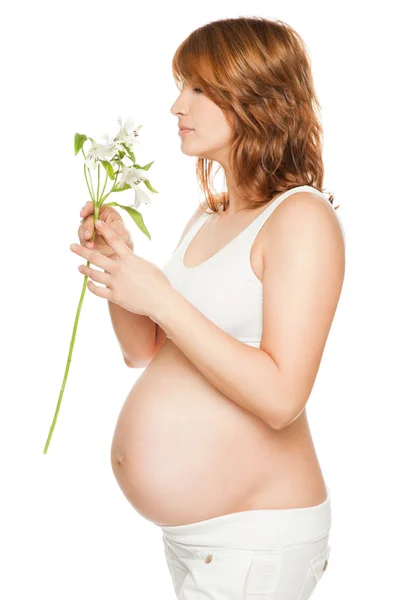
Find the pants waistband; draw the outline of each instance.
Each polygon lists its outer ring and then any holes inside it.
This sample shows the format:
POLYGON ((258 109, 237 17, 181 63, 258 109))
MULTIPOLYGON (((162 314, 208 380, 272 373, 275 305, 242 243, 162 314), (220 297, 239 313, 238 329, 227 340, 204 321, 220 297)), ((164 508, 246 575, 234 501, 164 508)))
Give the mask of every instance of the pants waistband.
POLYGON ((165 538, 169 541, 188 545, 205 546, 212 546, 226 548, 243 548, 255 550, 263 550, 267 546, 283 546, 299 544, 318 538, 329 532, 331 525, 331 494, 327 485, 327 497, 324 502, 316 506, 286 509, 265 509, 244 511, 226 514, 194 523, 172 526, 158 526, 162 529, 165 538))

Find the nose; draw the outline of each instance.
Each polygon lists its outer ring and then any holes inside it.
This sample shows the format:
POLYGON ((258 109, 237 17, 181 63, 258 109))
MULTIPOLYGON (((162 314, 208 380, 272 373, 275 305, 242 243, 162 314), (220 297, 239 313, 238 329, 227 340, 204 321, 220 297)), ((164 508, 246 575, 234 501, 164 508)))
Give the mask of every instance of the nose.
POLYGON ((183 112, 177 108, 179 108, 177 104, 178 101, 175 101, 171 107, 170 112, 175 116, 179 116, 177 115, 183 112))
POLYGON ((170 109, 170 111, 174 116, 178 116, 178 114, 187 114, 188 110, 184 108, 184 102, 182 99, 182 95, 180 94, 179 96, 173 104, 170 109))

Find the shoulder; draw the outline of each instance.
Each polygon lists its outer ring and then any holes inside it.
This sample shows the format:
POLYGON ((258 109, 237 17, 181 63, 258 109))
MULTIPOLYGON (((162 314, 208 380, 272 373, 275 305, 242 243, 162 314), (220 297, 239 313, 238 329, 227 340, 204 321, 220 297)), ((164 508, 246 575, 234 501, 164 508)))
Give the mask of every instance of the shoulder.
POLYGON ((313 246, 314 245, 330 250, 337 254, 344 254, 345 246, 345 241, 342 227, 335 210, 328 201, 317 193, 302 191, 292 194, 284 199, 273 211, 267 221, 264 233, 264 239, 262 245, 263 259, 271 259, 271 256, 281 251, 283 245, 293 247, 294 253, 298 244, 313 246))

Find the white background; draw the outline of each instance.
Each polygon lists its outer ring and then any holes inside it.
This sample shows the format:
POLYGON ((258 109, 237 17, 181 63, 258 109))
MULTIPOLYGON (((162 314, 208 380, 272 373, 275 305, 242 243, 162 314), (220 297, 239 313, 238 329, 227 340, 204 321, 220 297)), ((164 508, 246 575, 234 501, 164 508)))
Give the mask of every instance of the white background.
POLYGON ((136 253, 162 267, 174 249, 185 225, 201 198, 195 178, 195 159, 181 153, 176 118, 169 111, 178 94, 170 67, 174 50, 191 31, 209 21, 228 17, 257 15, 285 20, 301 34, 310 52, 317 93, 321 103, 324 131, 325 189, 334 192, 347 242, 346 276, 343 291, 308 408, 311 431, 332 502, 331 558, 329 568, 314 595, 315 599, 393 598, 398 587, 399 495, 398 491, 399 317, 399 170, 398 25, 393 13, 396 3, 322 2, 170 2, 166 4, 122 2, 9 3, 3 11, 0 40, 2 60, 1 158, 2 176, 1 213, 1 343, 2 357, 0 435, 1 452, 0 597, 6 600, 174 599, 172 585, 163 554, 160 530, 135 511, 122 494, 111 469, 110 446, 117 417, 127 394, 142 371, 126 368, 112 329, 106 301, 86 291, 68 381, 48 455, 42 454, 61 386, 83 276, 76 269, 84 261, 68 249, 77 238, 80 208, 89 198, 83 175, 83 156, 74 156, 74 134, 81 131, 99 140, 102 132, 116 132, 117 116, 133 115, 142 126, 137 158, 142 165, 155 159, 149 179, 160 194, 151 194, 152 204, 139 208, 152 237, 151 242, 122 211, 132 232, 136 253))

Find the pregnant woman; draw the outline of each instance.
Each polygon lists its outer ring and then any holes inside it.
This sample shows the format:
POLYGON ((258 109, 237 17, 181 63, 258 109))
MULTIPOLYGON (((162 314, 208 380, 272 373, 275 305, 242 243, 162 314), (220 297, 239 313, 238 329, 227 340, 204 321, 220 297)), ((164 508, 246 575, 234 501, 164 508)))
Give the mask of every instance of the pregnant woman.
MULTIPOLYGON (((144 369, 126 399, 117 422, 111 450, 112 469, 123 492, 136 511, 159 527, 176 597, 185 600, 308 600, 327 567, 330 551, 331 510, 329 489, 324 480, 307 422, 306 404, 312 390, 341 293, 345 267, 345 235, 332 203, 321 191, 323 182, 322 135, 309 59, 301 38, 288 24, 257 17, 213 21, 191 33, 178 48, 173 59, 173 73, 180 92, 170 111, 177 117, 183 154, 197 158, 197 174, 207 205, 198 207, 185 228, 176 249, 162 270, 173 288, 156 318, 130 311, 109 301, 110 316, 127 366, 144 369), (218 194, 212 191, 211 167, 214 160, 223 170, 228 191, 218 194)), ((133 244, 120 216, 111 207, 102 207, 100 215, 133 252, 133 244)), ((93 205, 86 205, 78 235, 84 244, 93 234, 93 205)), ((94 243, 85 244, 116 260, 116 256, 99 232, 94 243)))

